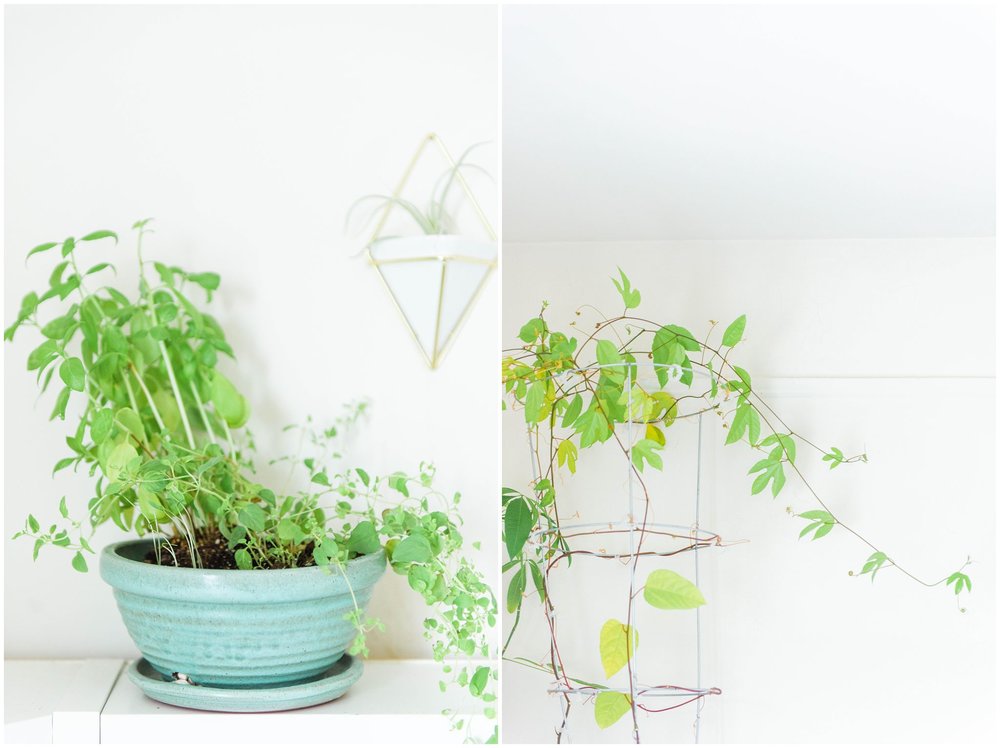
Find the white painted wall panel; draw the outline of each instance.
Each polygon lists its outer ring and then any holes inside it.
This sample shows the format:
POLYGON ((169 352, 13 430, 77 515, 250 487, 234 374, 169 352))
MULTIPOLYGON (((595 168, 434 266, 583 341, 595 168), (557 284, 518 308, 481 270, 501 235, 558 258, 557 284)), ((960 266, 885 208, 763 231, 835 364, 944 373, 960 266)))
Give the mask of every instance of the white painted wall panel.
MULTIPOLYGON (((739 356, 772 406, 798 431, 822 445, 869 453, 870 463, 831 470, 815 456, 799 458, 808 476, 835 510, 921 576, 947 575, 971 555, 975 591, 960 614, 950 589, 927 590, 887 571, 873 584, 846 574, 859 568, 870 551, 846 533, 837 531, 816 542, 796 540, 803 523, 785 512, 816 508, 792 477, 779 499, 750 495, 746 471, 755 458, 741 446, 726 447, 716 418, 705 418, 702 482, 702 525, 739 544, 702 553, 704 685, 722 687, 724 694, 705 702, 702 742, 975 741, 994 731, 995 607, 995 497, 993 257, 989 241, 937 241, 506 244, 503 323, 507 346, 543 298, 552 303, 546 315, 554 329, 575 318, 578 304, 592 301, 609 314, 621 307, 609 275, 621 264, 643 295, 642 316, 699 330, 700 320, 748 314, 747 336, 739 356), (924 336, 949 338, 944 355, 927 355, 924 336)), ((605 619, 625 616, 627 574, 612 562, 581 561, 553 580, 564 657, 577 664, 579 677, 602 681, 596 634, 605 619)), ((641 606, 638 663, 643 682, 691 684, 695 677, 693 617, 688 612, 663 613, 641 606)), ((578 473, 560 484, 561 512, 579 511, 581 523, 625 515, 625 468, 615 450, 601 447, 581 453, 578 473)), ((509 663, 504 665, 505 741, 550 743, 558 709, 555 699, 543 696, 547 677, 509 663)), ((694 426, 680 423, 669 430, 665 475, 651 480, 655 521, 689 523, 693 512, 694 426)), ((504 483, 524 490, 531 475, 520 411, 503 415, 504 483)), ((530 600, 508 655, 547 658, 547 628, 538 603, 530 600)), ((642 716, 643 742, 691 742, 693 711, 642 716)), ((592 704, 580 705, 570 733, 573 741, 628 741, 627 719, 602 734, 593 723, 592 704)), ((661 564, 691 576, 691 558, 661 564)), ((657 565, 644 563, 639 578, 657 565)))
MULTIPOLYGON (((240 360, 228 369, 253 404, 251 421, 265 478, 281 486, 285 475, 265 463, 297 445, 280 439, 280 428, 311 413, 320 423, 339 414, 341 403, 364 395, 373 399, 372 417, 349 452, 351 462, 377 472, 416 468, 421 459, 436 460, 441 489, 464 493, 468 538, 483 540, 482 562, 490 570, 496 564, 496 396, 484 383, 495 378, 497 283, 492 279, 440 371, 429 372, 375 275, 356 255, 368 236, 344 235, 345 214, 359 196, 392 190, 423 135, 436 129, 456 154, 471 143, 490 141, 474 159, 497 176, 497 10, 489 7, 290 6, 25 6, 6 9, 4 312, 9 321, 26 291, 44 285, 52 263, 35 256, 26 270, 23 255, 39 242, 107 227, 124 233, 121 246, 84 249, 116 257, 123 286, 135 282, 131 222, 152 214, 156 230, 145 246, 146 257, 223 275, 214 308, 240 360)), ((17 657, 133 657, 134 651, 107 587, 95 573, 80 576, 69 567, 70 555, 47 548, 32 565, 30 542, 5 543, 6 652, 17 657)), ((32 510, 45 525, 56 518, 60 495, 78 515, 90 494, 91 481, 65 473, 48 477, 64 449, 60 426, 47 423, 53 392, 37 401, 34 379, 23 367, 34 342, 26 329, 4 348, 5 427, 4 520, 8 538, 32 510)), ((429 657, 421 632, 425 606, 400 577, 390 574, 379 585, 371 611, 387 623, 387 633, 372 636, 373 657, 429 657)), ((487 178, 475 182, 482 203, 495 221, 497 189, 487 178)), ((116 528, 104 528, 95 546, 119 539, 116 528)))

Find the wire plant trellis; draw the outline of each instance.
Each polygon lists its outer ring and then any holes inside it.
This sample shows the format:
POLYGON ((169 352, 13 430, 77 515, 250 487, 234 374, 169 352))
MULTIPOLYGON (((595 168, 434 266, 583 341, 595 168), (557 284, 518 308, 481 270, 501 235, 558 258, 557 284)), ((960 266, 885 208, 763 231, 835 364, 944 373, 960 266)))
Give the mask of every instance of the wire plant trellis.
MULTIPOLYGON (((801 490, 801 500, 813 505, 803 512, 786 505, 786 513, 805 522, 797 537, 814 541, 840 529, 871 553, 853 576, 873 579, 882 570, 892 569, 921 586, 950 588, 956 597, 972 589, 966 561, 947 577, 929 579, 913 572, 840 517, 833 504, 816 490, 798 452, 821 456, 819 463, 830 469, 869 461, 865 452, 850 456, 837 447, 824 448, 792 428, 767 402, 747 371, 729 359, 743 338, 747 319, 744 313, 726 327, 719 342, 709 342, 718 323, 712 319, 707 334, 699 338, 679 325, 662 325, 635 312, 641 297, 622 270, 613 281, 626 307, 617 316, 607 317, 596 308, 585 304, 600 316, 582 342, 572 334, 550 329, 542 311, 523 325, 517 337, 525 345, 505 350, 502 368, 505 391, 524 410, 533 479, 529 493, 503 488, 504 541, 509 559, 503 571, 515 570, 507 586, 506 609, 515 615, 504 646, 505 654, 520 620, 529 571, 543 605, 549 643, 548 664, 523 657, 504 658, 552 675, 549 692, 561 698, 562 714, 555 738, 564 742, 574 697, 593 698, 596 725, 604 730, 630 714, 633 741, 640 742, 638 713, 659 713, 695 703, 694 739, 699 740, 701 712, 707 696, 721 695, 720 689, 702 683, 702 625, 699 556, 703 549, 733 544, 700 527, 703 416, 710 413, 721 418, 726 445, 745 444, 758 459, 748 470, 750 496, 768 492, 776 499, 792 475, 801 490), (570 676, 560 647, 556 611, 549 586, 553 571, 565 558, 567 567, 577 555, 624 561, 629 570, 627 620, 607 619, 600 631, 600 661, 608 680, 627 667, 627 689, 598 684, 570 676), (627 461, 626 516, 570 524, 563 504, 561 518, 555 483, 563 465, 573 474, 580 451, 604 442, 615 443, 627 461), (645 602, 660 610, 695 610, 695 683, 648 685, 641 681, 634 653, 638 647, 636 597, 641 591, 645 602), (654 503, 644 466, 663 472, 664 430, 680 419, 698 422, 693 524, 656 522, 650 514, 654 503), (694 565, 694 583, 671 569, 655 569, 636 590, 639 559, 678 556, 689 553, 694 565), (593 552, 576 547, 583 538, 610 536, 627 539, 627 550, 593 552), (543 424, 548 424, 548 454, 543 471, 540 444, 543 424), (637 375, 640 371, 653 373, 657 383, 647 389, 637 375), (677 546, 668 551, 658 548, 668 537, 677 546), (636 426, 647 429, 636 438, 636 426)), ((573 320, 570 330, 582 331, 573 320)))
MULTIPOLYGON (((720 535, 700 527, 701 501, 702 439, 704 410, 674 415, 675 419, 696 418, 697 430, 693 524, 685 525, 648 521, 651 497, 646 497, 641 519, 637 517, 636 481, 638 476, 632 453, 635 440, 632 394, 638 369, 665 369, 670 381, 677 381, 683 373, 679 365, 640 362, 627 365, 627 411, 630 415, 625 425, 626 484, 627 518, 581 523, 560 523, 557 527, 543 528, 532 533, 529 542, 546 549, 548 559, 543 568, 546 593, 544 607, 550 636, 551 668, 556 677, 547 691, 560 697, 561 713, 560 724, 556 731, 557 743, 565 742, 573 697, 592 698, 603 692, 627 694, 632 718, 632 740, 640 743, 638 712, 659 713, 674 710, 692 703, 696 704, 693 726, 694 743, 699 742, 701 716, 705 698, 723 693, 718 687, 702 687, 702 625, 700 608, 695 608, 696 681, 693 686, 667 684, 645 685, 639 680, 638 663, 631 650, 627 658, 628 688, 620 688, 579 682, 570 677, 560 652, 556 609, 552 601, 551 573, 561 561, 575 554, 628 563, 629 570, 627 631, 637 631, 639 606, 633 604, 636 594, 638 561, 643 557, 670 557, 690 552, 694 559, 694 586, 700 587, 699 550, 723 545, 720 535), (627 536, 627 552, 593 551, 569 547, 568 540, 607 534, 627 536), (683 544, 669 550, 642 550, 649 536, 666 537, 683 544), (668 699, 668 705, 654 707, 643 702, 650 700, 668 699)), ((533 483, 543 480, 538 457, 538 437, 530 427, 527 432, 533 483)), ((623 369, 622 364, 596 364, 586 369, 565 370, 550 376, 565 379, 574 375, 581 376, 609 368, 623 369)))

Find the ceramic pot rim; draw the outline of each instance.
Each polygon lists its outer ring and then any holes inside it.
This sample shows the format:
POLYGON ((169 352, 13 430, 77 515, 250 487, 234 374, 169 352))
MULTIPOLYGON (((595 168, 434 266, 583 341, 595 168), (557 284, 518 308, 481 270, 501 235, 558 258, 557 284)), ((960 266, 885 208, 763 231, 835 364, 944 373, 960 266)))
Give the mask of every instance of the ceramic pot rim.
MULTIPOLYGON (((105 546, 100 556, 100 573, 102 578, 116 590, 148 597, 195 602, 228 604, 239 603, 291 603, 343 594, 373 585, 384 573, 386 562, 384 550, 350 560, 341 574, 335 569, 317 566, 287 569, 263 570, 238 570, 198 569, 151 564, 123 556, 121 550, 138 546, 152 549, 153 539, 128 539, 105 546)), ((137 548, 140 557, 146 554, 137 548)))

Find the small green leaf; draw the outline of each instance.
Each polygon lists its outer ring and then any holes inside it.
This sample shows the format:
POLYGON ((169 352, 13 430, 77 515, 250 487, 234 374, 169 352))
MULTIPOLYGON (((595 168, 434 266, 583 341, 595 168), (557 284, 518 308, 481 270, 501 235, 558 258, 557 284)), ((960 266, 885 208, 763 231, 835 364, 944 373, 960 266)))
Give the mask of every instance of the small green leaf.
POLYGON ((520 330, 518 338, 528 344, 532 344, 547 332, 547 326, 543 319, 539 318, 533 318, 526 323, 520 330))
POLYGON ((264 532, 266 528, 267 518, 267 513, 259 506, 255 504, 248 504, 239 510, 238 515, 238 519, 241 524, 249 530, 257 532, 264 532))
POLYGON ((579 416, 582 410, 583 400, 580 394, 576 394, 569 404, 562 420, 562 425, 565 429, 571 426, 579 416))
POLYGON ((828 512, 824 510, 811 510, 798 514, 798 516, 811 521, 800 533, 799 537, 800 539, 811 533, 813 534, 813 540, 823 537, 830 532, 837 523, 836 519, 828 512))
POLYGON ((187 279, 199 285, 207 291, 213 291, 218 289, 220 282, 220 276, 216 273, 199 273, 195 274, 188 274, 187 279))
POLYGON ((69 387, 62 388, 57 396, 52 413, 50 415, 50 420, 52 420, 58 416, 61 420, 65 420, 65 412, 71 392, 69 387))
POLYGON ((597 442, 602 442, 608 439, 612 432, 606 416, 592 403, 591 407, 577 418, 573 425, 576 432, 580 433, 580 447, 585 448, 597 442))
POLYGON ((377 553, 382 546, 374 524, 370 520, 365 520, 360 522, 354 527, 348 540, 348 550, 360 554, 365 555, 377 553))
POLYGON ((86 374, 83 363, 79 358, 73 357, 64 360, 60 366, 59 371, 60 379, 71 389, 76 391, 83 392, 86 384, 86 374))
POLYGON ((244 548, 241 548, 235 552, 234 556, 238 568, 242 570, 249 570, 253 567, 251 554, 244 548))
POLYGON ((557 450, 557 460, 560 467, 565 463, 571 474, 576 472, 576 462, 578 454, 578 450, 576 446, 568 437, 561 442, 557 450))
POLYGON ((483 693, 487 685, 490 672, 489 666, 478 666, 469 682, 469 690, 472 695, 478 697, 483 693))
POLYGON ((63 338, 70 329, 76 322, 75 316, 69 314, 55 319, 45 325, 42 329, 42 334, 46 337, 55 340, 63 338))
POLYGON ((390 487, 400 493, 405 497, 409 498, 409 491, 407 485, 407 476, 401 472, 397 472, 388 476, 388 483, 390 487))
POLYGON ((746 324, 746 314, 739 317, 728 326, 723 335, 722 345, 730 347, 737 345, 742 339, 746 324))
POLYGON ((145 442, 146 438, 145 430, 140 415, 130 408, 120 408, 115 415, 115 420, 120 426, 126 430, 140 442, 145 442))
POLYGON ((515 498, 508 502, 504 510, 504 540, 509 558, 513 559, 519 556, 530 534, 535 522, 535 516, 527 502, 522 498, 515 498))
POLYGON ((535 587, 541 601, 544 602, 546 598, 545 582, 543 573, 539 567, 537 562, 531 561, 529 565, 535 587))
POLYGON ((525 419, 527 423, 535 423, 540 421, 545 415, 543 408, 545 401, 547 389, 547 382, 540 380, 532 382, 528 389, 525 399, 525 419))
POLYGON ((72 560, 72 567, 77 571, 85 574, 88 570, 87 562, 81 551, 77 551, 72 560))
POLYGON ((26 256, 26 260, 33 255, 50 250, 59 244, 55 242, 47 242, 39 245, 35 247, 28 252, 26 256))
POLYGON ((885 553, 880 551, 876 551, 868 557, 861 571, 862 575, 870 573, 873 581, 877 573, 885 563, 889 560, 885 553))
POLYGON ((745 433, 750 422, 752 407, 747 402, 737 407, 725 441, 727 445, 740 441, 745 433))
POLYGON ((600 657, 606 676, 610 678, 625 666, 638 647, 638 633, 633 629, 631 646, 629 640, 630 627, 615 619, 609 619, 602 627, 600 634, 600 657))
POLYGON ((114 419, 114 415, 110 408, 102 408, 92 416, 90 430, 92 439, 95 445, 98 445, 105 440, 110 433, 114 419))
POLYGON ((234 385, 220 372, 216 370, 213 375, 211 400, 216 410, 229 426, 235 428, 242 427, 249 418, 250 408, 244 396, 238 392, 234 385))
POLYGON ((506 599, 506 605, 508 612, 513 613, 517 610, 521 603, 526 585, 525 567, 521 565, 512 577, 508 587, 506 599))
POLYGON ((114 264, 104 262, 93 265, 83 275, 88 276, 101 271, 107 268, 111 268, 114 271, 116 271, 114 264))
POLYGON ((677 573, 670 570, 661 569, 651 572, 644 587, 644 597, 647 602, 654 607, 666 610, 689 609, 696 608, 706 604, 702 594, 694 584, 677 573))
POLYGON ((100 230, 92 232, 81 238, 81 241, 93 241, 105 238, 114 238, 116 245, 118 241, 118 237, 115 232, 106 230, 100 230))
POLYGON ((663 445, 656 441, 648 438, 639 439, 632 447, 631 452, 632 461, 636 468, 641 472, 643 471, 643 460, 652 467, 658 470, 662 470, 663 464, 661 456, 656 451, 662 449, 663 445))
POLYGON ((392 553, 392 564, 426 563, 430 561, 433 556, 432 550, 426 536, 415 534, 403 539, 396 545, 392 553))
POLYGON ((598 726, 602 729, 610 727, 631 710, 631 702, 626 694, 617 692, 605 691, 597 694, 595 701, 595 719, 598 726))
POLYGON ((27 369, 30 371, 42 369, 50 363, 58 354, 58 344, 53 340, 46 340, 29 353, 27 360, 27 369))
POLYGON ((62 244, 61 253, 63 257, 66 257, 74 251, 75 247, 75 241, 73 237, 68 237, 62 244))
POLYGON ((631 309, 635 308, 640 304, 641 296, 638 290, 632 289, 630 281, 620 267, 618 269, 621 281, 612 279, 615 286, 619 292, 625 304, 625 309, 631 309))

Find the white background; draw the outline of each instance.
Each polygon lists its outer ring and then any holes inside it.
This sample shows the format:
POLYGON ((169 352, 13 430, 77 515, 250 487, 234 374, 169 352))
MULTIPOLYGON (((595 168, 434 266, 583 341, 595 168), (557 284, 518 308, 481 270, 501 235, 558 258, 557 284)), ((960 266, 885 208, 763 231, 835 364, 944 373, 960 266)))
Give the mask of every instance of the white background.
MULTIPOLYGON (((796 540, 803 523, 785 513, 815 507, 792 479, 779 499, 749 493, 751 453, 725 446, 718 422, 705 420, 700 523, 730 540, 750 541, 701 555, 701 583, 708 601, 703 617, 704 684, 724 691, 704 704, 702 742, 959 742, 987 740, 995 728, 995 461, 994 22, 988 9, 705 5, 640 8, 511 8, 504 15, 504 217, 503 340, 511 347, 521 326, 547 299, 549 325, 594 324, 593 304, 608 315, 622 308, 610 278, 620 264, 642 293, 642 316, 703 332, 712 318, 724 325, 743 312, 750 320, 739 357, 776 410, 796 429, 821 445, 868 452, 870 463, 831 471, 816 456, 799 458, 807 474, 836 512, 922 577, 940 579, 971 555, 974 590, 961 614, 949 589, 927 590, 890 571, 872 583, 846 574, 860 568, 869 550, 842 531, 815 542, 796 540)), ((625 618, 625 574, 611 562, 581 560, 553 580, 564 656, 577 677, 605 682, 598 655, 598 631, 608 617, 625 618)), ((695 640, 692 614, 654 611, 640 601, 638 661, 642 682, 693 685, 695 640)), ((611 449, 581 452, 579 473, 561 482, 562 512, 581 522, 624 518, 625 468, 611 449)), ((504 664, 504 741, 551 743, 559 709, 543 674, 504 664)), ((692 520, 695 431, 680 422, 668 432, 664 476, 655 480, 654 520, 687 524, 692 520)), ((503 415, 503 482, 526 491, 530 474, 521 412, 503 415)), ((530 594, 509 654, 546 661, 549 637, 540 607, 530 594)), ((694 711, 690 708, 640 718, 644 742, 691 742, 694 711)), ((594 726, 592 702, 576 706, 569 731, 572 741, 628 742, 628 718, 603 733, 594 726)), ((692 575, 690 558, 658 564, 692 575)))
MULTIPOLYGON (((440 371, 429 372, 371 268, 355 256, 367 237, 344 232, 345 213, 359 196, 391 191, 424 134, 437 130, 455 154, 474 142, 491 141, 474 159, 497 176, 497 10, 489 7, 15 7, 6 9, 6 138, 5 317, 9 322, 25 292, 45 285, 52 258, 34 257, 26 270, 23 255, 38 243, 107 227, 123 234, 119 247, 94 245, 81 251, 117 262, 122 285, 134 284, 132 221, 154 215, 156 232, 146 242, 146 257, 223 275, 213 307, 239 356, 226 370, 251 401, 260 464, 296 444, 280 441, 280 427, 311 414, 321 423, 339 414, 341 403, 366 395, 372 399, 372 416, 348 451, 349 461, 373 472, 416 468, 422 458, 436 461, 440 488, 463 493, 467 537, 484 541, 478 559, 486 570, 496 569, 496 396, 484 383, 495 378, 497 281, 490 282, 440 371)), ((47 548, 32 565, 30 542, 5 542, 5 643, 7 657, 134 656, 108 588, 95 573, 76 574, 66 553, 47 548)), ((8 538, 31 510, 45 525, 56 519, 60 495, 81 515, 92 484, 65 472, 50 480, 51 466, 63 455, 62 424, 47 423, 53 392, 37 400, 34 379, 23 364, 35 342, 27 329, 5 348, 5 534, 8 538)), ((390 574, 379 584, 370 610, 388 625, 371 643, 375 657, 429 656, 421 635, 424 605, 402 580, 390 574)), ((481 201, 495 222, 497 186, 485 178, 476 183, 481 201)), ((119 538, 114 527, 97 534, 98 546, 119 538)), ((278 484, 285 473, 264 470, 278 484)))

